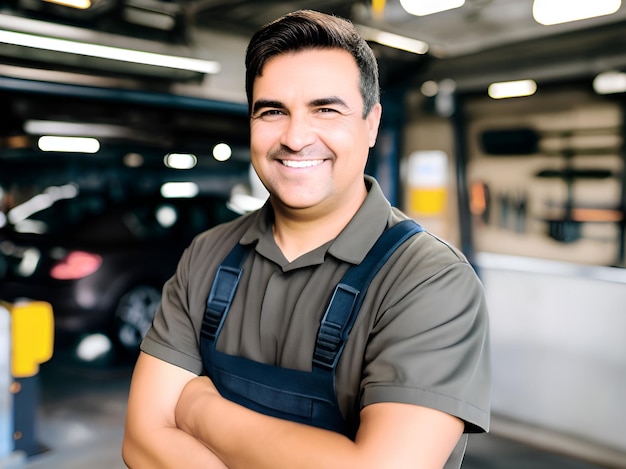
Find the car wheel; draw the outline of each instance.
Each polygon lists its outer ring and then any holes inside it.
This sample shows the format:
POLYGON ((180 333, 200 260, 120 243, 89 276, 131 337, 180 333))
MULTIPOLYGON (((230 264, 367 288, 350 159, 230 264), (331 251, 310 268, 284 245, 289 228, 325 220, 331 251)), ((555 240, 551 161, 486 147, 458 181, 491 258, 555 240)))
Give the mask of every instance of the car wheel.
POLYGON ((155 313, 161 298, 161 291, 152 285, 140 285, 133 288, 121 297, 115 312, 115 318, 114 341, 125 350, 132 352, 137 351, 141 342, 151 325, 155 313))

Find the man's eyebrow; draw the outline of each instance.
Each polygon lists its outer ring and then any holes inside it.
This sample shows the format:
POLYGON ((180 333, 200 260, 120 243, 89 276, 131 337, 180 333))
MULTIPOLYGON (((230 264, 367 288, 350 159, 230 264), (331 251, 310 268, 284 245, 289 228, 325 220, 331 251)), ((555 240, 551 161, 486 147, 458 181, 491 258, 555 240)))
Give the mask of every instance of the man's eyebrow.
POLYGON ((334 96, 329 97, 321 98, 313 100, 308 104, 312 107, 317 107, 331 105, 338 105, 345 108, 349 107, 344 100, 338 97, 334 96))
POLYGON ((257 113, 260 109, 267 108, 276 108, 280 109, 284 108, 284 106, 281 102, 273 100, 269 100, 261 99, 262 100, 257 100, 253 105, 252 112, 253 114, 257 113))
MULTIPOLYGON (((331 105, 338 105, 345 108, 349 108, 349 107, 344 100, 336 96, 329 96, 331 97, 318 98, 310 101, 308 104, 309 107, 319 107, 331 105)), ((252 114, 256 114, 260 110, 266 108, 280 109, 284 109, 284 104, 279 101, 267 99, 261 99, 254 102, 252 109, 252 114)))

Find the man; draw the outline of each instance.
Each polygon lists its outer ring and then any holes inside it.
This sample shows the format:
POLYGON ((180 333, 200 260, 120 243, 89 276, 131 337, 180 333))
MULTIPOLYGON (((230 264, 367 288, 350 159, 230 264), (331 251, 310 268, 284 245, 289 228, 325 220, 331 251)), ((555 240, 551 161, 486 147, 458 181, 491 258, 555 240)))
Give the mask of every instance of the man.
POLYGON ((324 342, 334 327, 319 326, 335 287, 349 268, 367 262, 366 255, 385 230, 409 218, 388 204, 375 180, 363 175, 369 150, 375 143, 381 114, 377 66, 373 53, 348 21, 311 11, 297 11, 265 26, 252 38, 246 56, 246 83, 250 112, 252 164, 271 196, 263 209, 199 235, 184 253, 174 276, 166 283, 161 306, 144 341, 131 384, 123 455, 128 467, 233 468, 435 468, 460 466, 467 432, 485 431, 488 427, 489 373, 486 308, 481 284, 462 255, 426 232, 412 234, 390 256, 370 282, 352 323, 347 342, 325 355, 335 345, 324 342))

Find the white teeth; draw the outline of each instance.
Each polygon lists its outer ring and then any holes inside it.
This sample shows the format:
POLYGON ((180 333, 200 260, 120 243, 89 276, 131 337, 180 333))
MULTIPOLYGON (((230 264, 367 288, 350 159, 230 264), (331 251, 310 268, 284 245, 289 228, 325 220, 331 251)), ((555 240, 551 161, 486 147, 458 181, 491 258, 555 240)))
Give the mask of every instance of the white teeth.
POLYGON ((325 160, 282 160, 282 164, 288 167, 295 168, 304 168, 316 166, 322 163, 325 160))

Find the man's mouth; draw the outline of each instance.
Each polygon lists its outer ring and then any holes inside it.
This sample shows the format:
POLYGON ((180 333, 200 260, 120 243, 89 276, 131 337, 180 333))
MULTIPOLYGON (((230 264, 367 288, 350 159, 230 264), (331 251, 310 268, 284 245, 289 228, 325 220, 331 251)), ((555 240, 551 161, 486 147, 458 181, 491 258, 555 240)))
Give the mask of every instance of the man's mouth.
POLYGON ((322 159, 318 160, 281 160, 282 164, 288 167, 293 168, 307 168, 316 166, 321 164, 325 161, 322 159))

